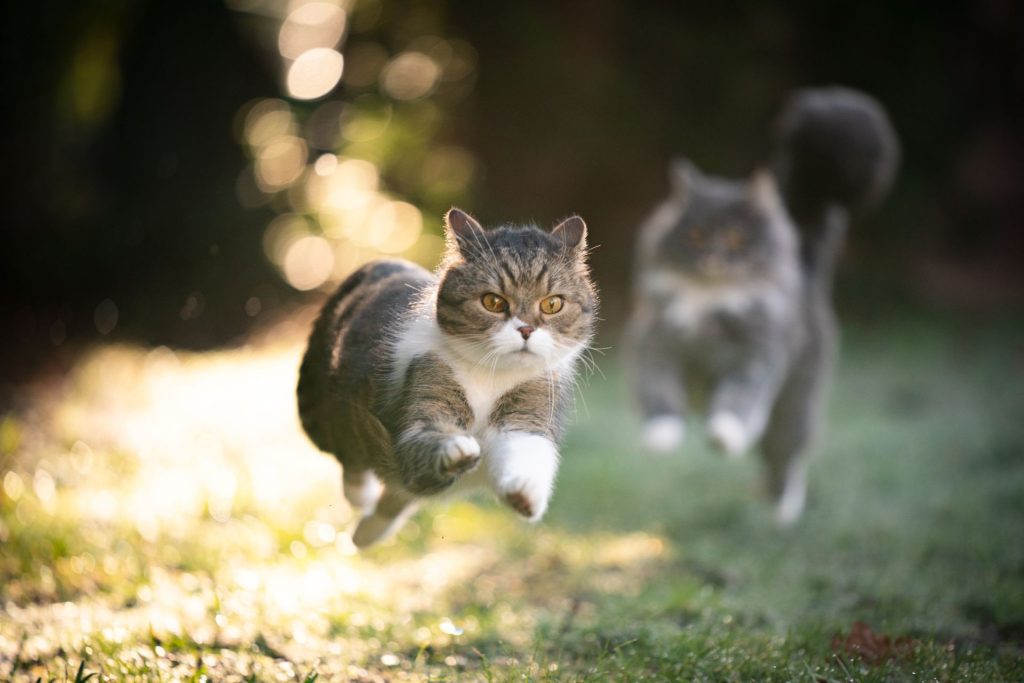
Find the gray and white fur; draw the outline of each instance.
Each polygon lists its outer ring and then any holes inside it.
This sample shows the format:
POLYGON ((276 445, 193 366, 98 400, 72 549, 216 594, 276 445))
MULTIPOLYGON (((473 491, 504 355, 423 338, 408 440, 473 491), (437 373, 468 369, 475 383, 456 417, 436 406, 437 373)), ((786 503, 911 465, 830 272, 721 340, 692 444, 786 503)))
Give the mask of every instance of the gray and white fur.
POLYGON ((570 217, 548 233, 534 227, 509 226, 486 230, 467 213, 453 208, 446 216, 447 254, 435 275, 409 262, 393 260, 371 262, 347 278, 326 304, 313 330, 299 374, 298 409, 305 432, 320 449, 335 455, 343 466, 343 494, 363 515, 352 537, 358 547, 370 545, 396 531, 424 497, 485 487, 529 521, 539 520, 546 510, 558 469, 558 449, 576 361, 592 340, 597 300, 586 262, 586 226, 580 217, 570 217))
POLYGON ((674 451, 684 439, 687 415, 694 410, 705 414, 711 443, 728 455, 737 456, 757 445, 765 461, 768 491, 775 502, 778 522, 795 522, 805 506, 808 450, 819 430, 838 340, 831 296, 834 268, 851 214, 878 201, 892 182, 898 158, 898 141, 882 108, 865 94, 842 88, 800 90, 789 99, 777 121, 770 170, 759 171, 749 180, 727 180, 705 176, 687 161, 675 161, 670 171, 672 192, 642 227, 637 256, 634 311, 627 335, 634 388, 645 419, 644 437, 648 449, 658 452, 674 451))

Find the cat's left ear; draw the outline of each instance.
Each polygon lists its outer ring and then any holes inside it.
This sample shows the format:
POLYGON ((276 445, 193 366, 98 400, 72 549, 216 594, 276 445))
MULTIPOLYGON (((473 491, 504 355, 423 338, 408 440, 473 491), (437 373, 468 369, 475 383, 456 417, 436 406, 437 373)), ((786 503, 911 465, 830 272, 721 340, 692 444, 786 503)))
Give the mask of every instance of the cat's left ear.
POLYGON ((552 235, 560 239, 567 250, 577 253, 586 251, 586 238, 587 228, 585 223, 581 217, 575 215, 566 219, 553 228, 552 235))
POLYGON ((485 230, 477 220, 462 210, 452 207, 445 216, 445 232, 449 243, 454 243, 462 253, 472 253, 480 248, 481 244, 485 241, 485 230))
POLYGON ((763 169, 755 172, 749 184, 748 195, 752 203, 767 213, 776 214, 785 211, 781 196, 775 179, 771 172, 763 169))

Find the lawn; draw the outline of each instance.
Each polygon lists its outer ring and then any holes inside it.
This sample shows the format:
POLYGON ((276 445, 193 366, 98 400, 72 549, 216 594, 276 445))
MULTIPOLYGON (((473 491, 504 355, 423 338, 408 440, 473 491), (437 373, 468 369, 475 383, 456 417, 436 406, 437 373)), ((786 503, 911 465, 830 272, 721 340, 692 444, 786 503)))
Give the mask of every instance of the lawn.
POLYGON ((813 467, 807 515, 792 529, 778 530, 760 493, 756 458, 728 463, 707 450, 696 424, 684 451, 670 457, 645 456, 636 445, 638 429, 613 348, 597 359, 603 370, 582 386, 556 495, 546 520, 531 527, 487 499, 430 504, 391 544, 357 555, 348 537, 353 515, 341 499, 338 465, 312 448, 298 431, 292 399, 303 327, 278 329, 241 348, 201 354, 116 346, 95 349, 63 383, 42 385, 22 394, 22 406, 0 420, 0 678, 18 680, 200 681, 477 681, 741 681, 1024 680, 1024 325, 886 314, 847 327, 826 430, 813 467))

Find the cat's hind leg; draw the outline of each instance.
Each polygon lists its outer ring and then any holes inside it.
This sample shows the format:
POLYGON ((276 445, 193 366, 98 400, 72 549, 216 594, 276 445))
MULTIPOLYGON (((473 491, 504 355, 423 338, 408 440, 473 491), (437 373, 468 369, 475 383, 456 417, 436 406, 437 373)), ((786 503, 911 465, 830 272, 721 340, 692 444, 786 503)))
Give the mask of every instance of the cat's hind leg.
POLYGON ((761 448, 766 464, 766 481, 768 492, 774 502, 776 521, 782 525, 792 524, 802 515, 806 498, 809 451, 820 428, 828 378, 828 358, 819 356, 817 350, 797 366, 778 397, 761 443, 761 448))
POLYGON ((387 486, 380 497, 373 512, 364 515, 353 533, 352 539, 355 546, 364 548, 386 539, 398 531, 405 522, 416 510, 416 499, 408 493, 392 486, 387 486))
POLYGON ((792 524, 802 515, 806 499, 809 453, 820 431, 838 339, 833 318, 827 302, 821 298, 810 312, 808 341, 801 354, 794 360, 788 377, 774 405, 761 445, 767 468, 767 491, 774 501, 776 521, 782 525, 792 524))
POLYGON ((808 447, 810 440, 809 425, 801 424, 799 419, 785 425, 781 422, 771 425, 762 443, 762 447, 766 463, 766 481, 768 492, 775 505, 775 518, 780 525, 787 526, 796 521, 802 514, 806 499, 808 460, 808 447))
POLYGON ((484 447, 488 478, 492 489, 499 498, 526 519, 532 522, 539 521, 545 512, 553 490, 559 462, 557 447, 549 438, 538 434, 513 431, 496 431, 487 436, 484 447))

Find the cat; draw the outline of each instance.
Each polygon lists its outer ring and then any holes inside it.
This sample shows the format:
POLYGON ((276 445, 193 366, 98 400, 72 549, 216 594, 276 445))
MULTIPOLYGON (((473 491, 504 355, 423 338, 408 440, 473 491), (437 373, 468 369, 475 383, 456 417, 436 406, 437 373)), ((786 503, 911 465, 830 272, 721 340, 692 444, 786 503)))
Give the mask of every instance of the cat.
POLYGON ((312 332, 301 367, 297 393, 302 426, 317 448, 335 455, 343 466, 343 495, 363 515, 352 536, 356 547, 366 547, 395 533, 424 497, 485 487, 527 520, 539 521, 549 504, 559 463, 558 449, 575 366, 594 335, 597 295, 587 264, 586 224, 577 216, 569 217, 548 233, 534 226, 485 228, 468 214, 454 207, 445 216, 447 251, 435 275, 405 260, 382 260, 367 264, 348 277, 324 306, 312 332))
POLYGON ((898 142, 883 109, 869 96, 843 87, 800 90, 788 101, 776 125, 772 162, 748 180, 730 180, 706 176, 687 160, 677 160, 670 168, 671 193, 642 227, 637 250, 634 311, 627 328, 633 383, 645 421, 644 441, 649 451, 675 451, 685 437, 687 415, 693 407, 706 413, 708 438, 718 450, 735 457, 758 445, 766 463, 768 492, 775 502, 776 520, 785 525, 794 522, 805 508, 808 451, 820 427, 839 334, 830 297, 835 265, 851 214, 878 201, 892 183, 898 156, 898 142))

